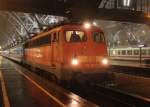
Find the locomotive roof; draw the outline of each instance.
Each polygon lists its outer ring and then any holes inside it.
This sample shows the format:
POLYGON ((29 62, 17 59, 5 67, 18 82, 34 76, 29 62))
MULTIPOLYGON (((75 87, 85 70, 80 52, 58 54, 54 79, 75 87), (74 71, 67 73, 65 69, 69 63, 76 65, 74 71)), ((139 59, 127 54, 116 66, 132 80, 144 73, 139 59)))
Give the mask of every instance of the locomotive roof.
MULTIPOLYGON (((54 30, 58 30, 62 28, 73 28, 77 27, 75 28, 79 27, 79 29, 83 29, 83 24, 79 23, 66 23, 64 24, 56 25, 48 28, 39 33, 34 35, 32 39, 34 39, 38 38, 38 35, 44 36, 45 35, 48 33, 53 31, 54 30)), ((101 29, 99 27, 93 26, 92 27, 96 29, 101 29)), ((29 41, 30 41, 30 40, 29 39, 29 41)))
MULTIPOLYGON (((50 27, 45 30, 48 31, 46 30, 50 31, 48 30, 54 29, 60 27, 65 27, 70 26, 68 27, 73 26, 74 27, 75 26, 79 26, 83 27, 83 24, 81 23, 62 23, 64 24, 55 25, 50 27)), ((98 28, 100 27, 93 26, 91 27, 98 28)))

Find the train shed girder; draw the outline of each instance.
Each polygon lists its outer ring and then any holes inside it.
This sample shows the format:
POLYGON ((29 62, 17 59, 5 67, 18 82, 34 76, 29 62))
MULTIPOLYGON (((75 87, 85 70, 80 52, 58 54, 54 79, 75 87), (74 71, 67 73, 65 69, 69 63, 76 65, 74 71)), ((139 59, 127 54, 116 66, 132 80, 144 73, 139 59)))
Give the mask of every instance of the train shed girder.
POLYGON ((4 49, 10 48, 15 46, 26 41, 27 40, 31 38, 36 34, 40 32, 45 29, 51 25, 55 24, 66 19, 65 17, 55 16, 49 15, 45 15, 29 13, 15 12, 1 11, 0 13, 1 19, 0 17, 1 21, 0 22, 2 26, 0 28, 0 38, 1 36, 0 43, 1 47, 4 49))
POLYGON ((6 25, 0 27, 0 32, 1 30, 0 37, 0 45, 4 48, 9 48, 14 46, 20 43, 22 43, 29 39, 37 33, 51 25, 56 24, 57 22, 65 20, 67 16, 68 19, 91 20, 97 19, 119 21, 133 22, 138 23, 150 24, 150 20, 149 15, 150 10, 149 5, 150 7, 150 1, 148 0, 46 0, 42 1, 32 0, 10 0, 4 1, 6 0, 0 0, 0 8, 1 22, 0 20, 1 25, 6 25))

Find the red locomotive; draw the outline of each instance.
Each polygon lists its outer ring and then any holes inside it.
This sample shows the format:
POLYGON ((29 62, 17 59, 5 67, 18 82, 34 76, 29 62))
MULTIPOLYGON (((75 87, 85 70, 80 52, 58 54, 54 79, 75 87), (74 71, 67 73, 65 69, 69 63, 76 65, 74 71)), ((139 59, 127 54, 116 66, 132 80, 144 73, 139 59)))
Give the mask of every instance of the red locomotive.
POLYGON ((66 24, 41 33, 34 37, 30 40, 25 43, 23 47, 24 49, 23 61, 33 67, 42 69, 51 73, 59 80, 62 80, 67 81, 73 78, 75 74, 85 74, 90 73, 88 74, 97 73, 101 73, 108 67, 107 48, 105 39, 103 31, 100 28, 93 26, 87 28, 84 26, 80 24, 66 24))

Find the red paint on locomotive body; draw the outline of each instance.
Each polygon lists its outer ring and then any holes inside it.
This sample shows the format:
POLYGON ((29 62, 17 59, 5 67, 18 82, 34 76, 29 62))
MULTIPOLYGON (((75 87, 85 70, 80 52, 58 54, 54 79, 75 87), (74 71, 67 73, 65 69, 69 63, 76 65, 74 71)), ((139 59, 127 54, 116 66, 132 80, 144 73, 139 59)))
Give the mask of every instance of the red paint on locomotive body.
POLYGON ((88 73, 96 71, 97 72, 102 72, 102 69, 108 67, 107 56, 107 48, 105 40, 105 38, 101 29, 97 27, 91 27, 90 29, 86 29, 81 25, 73 25, 69 24, 71 25, 66 25, 55 28, 48 31, 40 34, 35 37, 29 41, 25 44, 25 62, 31 64, 31 65, 48 71, 53 73, 54 74, 60 79, 66 80, 70 79, 72 75, 76 72, 88 73), (47 39, 43 40, 44 36, 46 38, 47 36, 47 39), (72 36, 76 37, 72 39, 72 36), (45 44, 43 43, 39 43, 41 42, 45 42, 45 44))
MULTIPOLYGON (((98 62, 98 58, 101 58, 107 55, 107 49, 106 44, 105 42, 99 43, 95 43, 92 39, 92 32, 96 31, 97 32, 102 32, 101 30, 97 28, 93 28, 93 30, 91 27, 90 31, 88 28, 87 30, 82 28, 81 29, 75 28, 77 29, 73 28, 71 29, 75 30, 79 30, 84 31, 84 32, 87 37, 87 41, 83 42, 73 42, 67 43, 69 42, 64 42, 63 46, 64 48, 64 53, 66 54, 62 54, 65 56, 63 56, 64 60, 66 66, 64 67, 70 67, 70 68, 74 66, 72 65, 71 64, 71 60, 75 55, 79 60, 79 65, 74 67, 75 68, 81 68, 83 70, 90 69, 90 67, 96 68, 103 67, 102 65, 101 67, 100 59, 98 62)), ((68 29, 66 28, 65 30, 69 30, 70 29, 68 26, 68 29)))

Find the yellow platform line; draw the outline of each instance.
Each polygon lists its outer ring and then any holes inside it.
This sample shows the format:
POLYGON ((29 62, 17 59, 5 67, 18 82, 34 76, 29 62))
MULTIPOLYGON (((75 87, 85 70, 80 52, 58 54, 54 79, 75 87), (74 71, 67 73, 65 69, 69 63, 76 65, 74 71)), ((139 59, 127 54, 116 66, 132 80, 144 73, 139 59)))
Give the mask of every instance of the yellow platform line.
POLYGON ((0 71, 0 77, 2 89, 2 93, 3 97, 4 107, 10 107, 10 104, 7 92, 4 79, 3 76, 2 71, 0 71))
POLYGON ((64 104, 58 99, 51 94, 37 83, 28 76, 19 70, 20 69, 15 68, 17 72, 21 74, 22 75, 32 83, 42 91, 51 98, 55 101, 60 105, 63 107, 68 107, 64 104))

